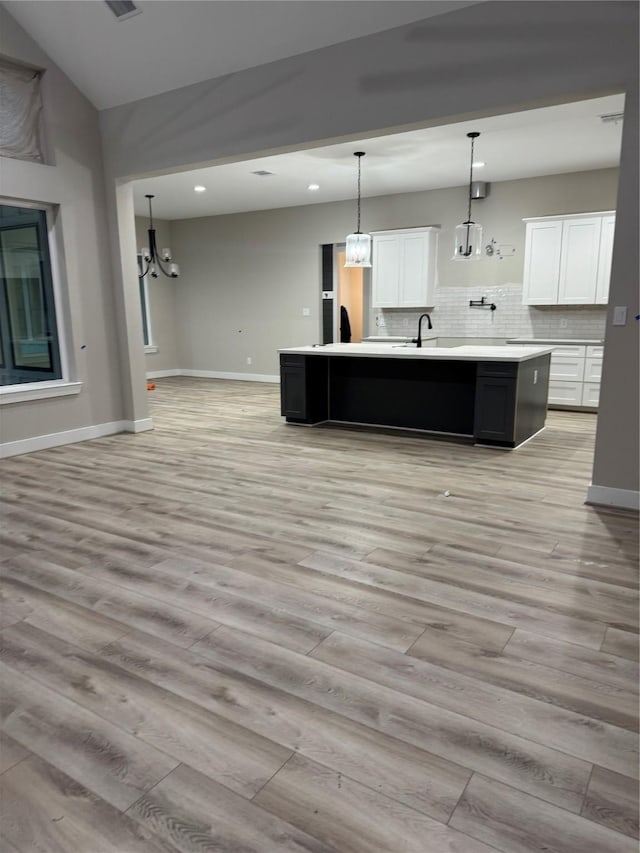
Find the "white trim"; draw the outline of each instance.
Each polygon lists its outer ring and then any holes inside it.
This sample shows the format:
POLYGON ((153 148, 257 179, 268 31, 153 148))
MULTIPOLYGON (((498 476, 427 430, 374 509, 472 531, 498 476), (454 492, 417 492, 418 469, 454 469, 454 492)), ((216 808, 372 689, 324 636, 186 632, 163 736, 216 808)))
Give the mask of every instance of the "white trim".
POLYGON ((607 211, 583 212, 559 214, 539 217, 529 217, 521 219, 524 222, 552 221, 563 220, 569 218, 574 219, 583 218, 587 218, 595 216, 602 216, 615 215, 616 211, 614 210, 607 211))
POLYGON ((39 382, 0 387, 0 405, 4 405, 40 399, 79 394, 82 388, 82 382, 67 382, 61 379, 49 382, 39 382))
POLYGON ((615 507, 621 509, 640 510, 640 492, 636 491, 609 487, 590 484, 588 488, 587 497, 585 503, 592 505, 599 505, 615 507))
POLYGON ((119 421, 106 423, 54 433, 37 436, 31 438, 0 444, 0 458, 23 454, 58 446, 99 438, 125 431, 124 422, 119 421))
POLYGON ((177 376, 181 375, 180 369, 175 368, 173 369, 169 369, 150 371, 146 371, 146 378, 151 379, 169 377, 177 376))
POLYGON ((134 421, 122 421, 122 426, 124 431, 133 433, 137 433, 152 430, 153 428, 153 421, 151 417, 134 421))
POLYGON ((280 383, 280 375, 255 374, 239 373, 201 370, 191 370, 181 369, 178 375, 193 377, 245 381, 273 383, 280 383))
POLYGON ((137 421, 119 421, 100 424, 54 433, 37 436, 31 438, 0 444, 0 458, 6 458, 51 448, 104 437, 125 432, 137 433, 153 429, 153 423, 151 417, 137 421))

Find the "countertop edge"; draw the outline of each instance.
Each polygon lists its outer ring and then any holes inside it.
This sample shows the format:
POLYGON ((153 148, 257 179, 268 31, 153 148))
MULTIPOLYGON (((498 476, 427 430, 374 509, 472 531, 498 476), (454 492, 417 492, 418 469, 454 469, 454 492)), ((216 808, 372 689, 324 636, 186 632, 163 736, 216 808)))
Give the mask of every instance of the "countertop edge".
POLYGON ((279 349, 278 354, 323 356, 327 357, 390 358, 466 361, 499 361, 519 363, 552 353, 553 346, 526 346, 522 345, 485 347, 477 346, 444 348, 427 347, 418 349, 398 347, 393 352, 391 347, 383 345, 376 347, 370 344, 364 349, 359 349, 359 344, 349 344, 335 345, 309 346, 279 349))

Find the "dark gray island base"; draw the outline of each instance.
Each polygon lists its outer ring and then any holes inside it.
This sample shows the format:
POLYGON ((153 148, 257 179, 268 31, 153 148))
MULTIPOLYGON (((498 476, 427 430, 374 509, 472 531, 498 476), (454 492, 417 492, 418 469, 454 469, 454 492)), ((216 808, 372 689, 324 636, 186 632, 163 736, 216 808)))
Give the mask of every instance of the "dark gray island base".
MULTIPOLYGON (((383 347, 346 351, 338 345, 280 351, 281 388, 281 413, 290 424, 313 425, 330 422, 407 429, 471 438, 478 444, 503 448, 515 448, 544 428, 546 416, 550 354, 549 348, 526 348, 529 355, 523 359, 524 347, 465 347, 419 351, 408 349, 403 353, 383 347), (508 350, 517 350, 511 361, 508 350)), ((342 345, 353 348, 367 345, 342 345)))

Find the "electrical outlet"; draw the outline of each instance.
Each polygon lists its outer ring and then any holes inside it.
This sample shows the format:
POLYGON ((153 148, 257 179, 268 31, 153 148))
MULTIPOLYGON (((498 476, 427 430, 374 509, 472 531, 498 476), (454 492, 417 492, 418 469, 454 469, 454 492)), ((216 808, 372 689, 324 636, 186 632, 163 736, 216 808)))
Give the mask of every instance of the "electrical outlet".
POLYGON ((302 311, 302 315, 305 316, 310 316, 310 308, 303 308, 302 311))
POLYGON ((560 328, 562 329, 566 329, 568 325, 568 322, 566 318, 561 318, 560 321, 560 328))
POLYGON ((406 318, 403 318, 403 326, 404 328, 408 328, 409 322, 408 323, 408 318, 404 317, 406 318))
POLYGON ((248 366, 252 364, 252 357, 247 357, 246 361, 248 366))

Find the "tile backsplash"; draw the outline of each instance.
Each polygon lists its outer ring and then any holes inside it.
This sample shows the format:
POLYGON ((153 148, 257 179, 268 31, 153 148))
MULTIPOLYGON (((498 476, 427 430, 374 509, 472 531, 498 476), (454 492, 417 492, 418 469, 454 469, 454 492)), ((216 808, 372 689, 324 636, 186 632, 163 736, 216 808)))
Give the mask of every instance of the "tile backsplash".
POLYGON ((463 338, 508 338, 529 336, 536 337, 578 339, 604 339, 607 306, 551 306, 539 307, 522 305, 522 284, 507 284, 494 287, 445 286, 436 288, 435 307, 430 309, 372 309, 370 335, 416 335, 419 315, 428 310, 434 326, 432 333, 442 337, 463 338), (470 300, 480 300, 484 295, 486 303, 495 303, 496 309, 469 307, 470 300))

